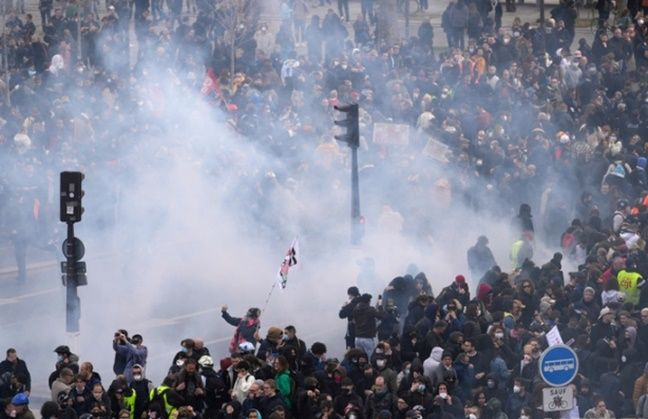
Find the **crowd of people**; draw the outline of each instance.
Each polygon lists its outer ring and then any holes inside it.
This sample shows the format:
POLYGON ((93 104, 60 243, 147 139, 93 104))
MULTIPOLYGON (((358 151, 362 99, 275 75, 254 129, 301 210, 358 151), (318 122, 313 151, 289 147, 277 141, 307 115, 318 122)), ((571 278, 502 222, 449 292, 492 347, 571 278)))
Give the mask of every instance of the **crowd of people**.
MULTIPOLYGON (((249 188, 259 194, 251 212, 253 223, 271 224, 263 205, 276 187, 297 194, 300 188, 320 188, 323 195, 336 187, 314 179, 318 173, 337 172, 348 164, 347 152, 333 140, 336 104, 360 104, 362 158, 372 167, 362 173, 366 189, 401 191, 396 198, 384 197, 384 207, 402 217, 398 232, 411 237, 433 236, 439 221, 457 204, 507 220, 515 211, 510 261, 496 261, 484 236, 468 252, 469 280, 461 275, 435 295, 424 273, 412 271, 391 281, 379 296, 350 287, 339 317, 348 321, 345 355, 339 359, 328 356, 324 342, 304 343, 293 326, 268 328, 262 339, 258 308, 237 319, 223 309, 223 319, 237 328, 228 353, 217 364, 199 339, 184 339, 162 384, 154 385, 145 378, 147 352, 142 337, 119 330, 114 336, 116 378, 106 380, 64 346, 56 348, 59 359, 50 380, 53 399, 42 406, 43 418, 241 418, 389 418, 393 417, 540 418, 550 414, 542 412, 542 381, 538 374, 538 358, 547 345, 546 335, 554 326, 579 356, 579 375, 573 383, 576 403, 570 418, 648 417, 648 287, 643 286, 648 264, 646 255, 648 120, 648 30, 644 4, 617 2, 627 16, 616 26, 606 23, 611 4, 599 1, 600 27, 592 43, 575 38, 576 6, 569 0, 552 9, 544 25, 516 20, 510 28, 502 28, 502 4, 477 0, 452 0, 441 18, 449 49, 434 48, 435 29, 429 20, 422 23, 411 38, 388 43, 382 37, 380 9, 363 0, 361 14, 350 18, 346 1, 339 1, 339 12, 299 0, 281 2, 279 29, 259 20, 258 3, 239 14, 233 26, 228 1, 107 1, 105 12, 94 2, 40 0, 40 27, 20 7, 7 17, 2 38, 3 75, 0 114, 0 224, 15 246, 19 280, 27 281, 26 256, 28 246, 50 247, 56 218, 52 175, 62 162, 75 161, 90 171, 128 172, 129 166, 154 163, 159 156, 153 138, 183 136, 182 127, 169 131, 157 109, 164 100, 163 78, 171 74, 179 89, 212 105, 214 119, 224 114, 231 129, 259 150, 286 163, 269 178, 263 170, 249 188), (375 122, 410 126, 408 141, 388 144, 373 141, 375 122), (128 152, 145 142, 153 162, 128 161, 128 152), (533 256, 540 242, 559 251, 548 261, 533 256), (428 208, 419 201, 430 194, 435 200, 428 208), (564 274, 563 265, 577 268, 564 274)), ((0 366, 2 406, 0 418, 29 419, 30 376, 25 364, 11 348, 0 366)), ((211 167, 211 176, 228 176, 226 168, 211 167)))

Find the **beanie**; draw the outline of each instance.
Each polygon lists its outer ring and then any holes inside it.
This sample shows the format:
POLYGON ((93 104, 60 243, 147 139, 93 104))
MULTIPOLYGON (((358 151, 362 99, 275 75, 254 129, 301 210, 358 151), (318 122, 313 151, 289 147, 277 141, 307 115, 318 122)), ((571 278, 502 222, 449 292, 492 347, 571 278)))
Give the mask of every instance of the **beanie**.
POLYGON ((267 339, 273 341, 277 341, 281 340, 282 334, 283 333, 281 329, 277 327, 270 327, 268 330, 267 335, 267 339))
POLYGON ((465 283, 465 277, 462 275, 460 274, 455 277, 455 281, 458 283, 465 283))
POLYGON ((28 396, 24 393, 17 393, 11 400, 11 404, 15 406, 28 405, 29 401, 28 396))

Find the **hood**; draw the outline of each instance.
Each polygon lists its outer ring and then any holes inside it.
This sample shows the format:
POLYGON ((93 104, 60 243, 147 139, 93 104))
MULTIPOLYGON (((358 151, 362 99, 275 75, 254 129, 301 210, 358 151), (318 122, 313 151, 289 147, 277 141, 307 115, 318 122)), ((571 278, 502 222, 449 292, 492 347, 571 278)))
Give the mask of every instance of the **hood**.
POLYGON ((492 290, 492 286, 486 283, 483 283, 478 286, 477 293, 477 299, 482 302, 487 302, 488 294, 493 291, 492 290))
POLYGON ((430 356, 432 359, 438 362, 441 362, 443 351, 444 351, 443 348, 437 346, 432 349, 430 356))
POLYGON ((488 409, 496 413, 501 411, 502 405, 500 400, 494 397, 492 397, 486 404, 488 409))

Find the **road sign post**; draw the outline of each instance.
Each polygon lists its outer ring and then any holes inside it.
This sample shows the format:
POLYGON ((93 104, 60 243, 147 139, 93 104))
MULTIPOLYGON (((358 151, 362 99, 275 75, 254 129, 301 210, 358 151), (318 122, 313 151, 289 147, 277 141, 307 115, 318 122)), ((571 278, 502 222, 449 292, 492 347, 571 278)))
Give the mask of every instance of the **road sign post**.
POLYGON ((569 346, 563 345, 554 345, 545 350, 540 357, 539 368, 541 377, 545 383, 553 387, 560 387, 565 386, 571 382, 577 375, 579 366, 578 362, 578 358, 576 354, 569 346))
POLYGON ((542 354, 538 365, 540 375, 544 382, 551 387, 543 389, 543 412, 557 412, 570 410, 574 408, 573 402, 574 398, 572 386, 568 386, 574 379, 578 373, 579 365, 577 354, 568 345, 555 345, 546 349, 542 354))
POLYGON ((573 390, 573 386, 569 386, 565 387, 551 387, 543 389, 543 412, 555 412, 571 410, 574 406, 573 402, 574 398, 573 390))

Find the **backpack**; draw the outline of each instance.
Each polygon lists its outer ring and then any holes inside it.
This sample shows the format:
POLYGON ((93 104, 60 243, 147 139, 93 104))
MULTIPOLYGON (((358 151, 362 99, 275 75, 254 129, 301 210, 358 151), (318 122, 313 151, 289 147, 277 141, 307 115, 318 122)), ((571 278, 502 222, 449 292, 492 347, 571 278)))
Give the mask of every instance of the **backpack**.
POLYGON ((622 163, 615 163, 615 165, 612 171, 612 174, 619 177, 624 178, 626 174, 626 172, 625 168, 622 163))

